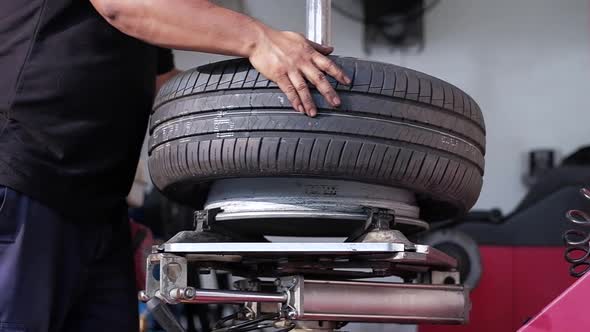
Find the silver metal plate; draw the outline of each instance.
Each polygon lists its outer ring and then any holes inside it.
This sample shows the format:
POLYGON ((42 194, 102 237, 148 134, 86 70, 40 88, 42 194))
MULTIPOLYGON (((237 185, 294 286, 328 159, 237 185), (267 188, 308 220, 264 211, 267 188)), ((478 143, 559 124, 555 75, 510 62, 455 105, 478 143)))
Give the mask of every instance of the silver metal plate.
POLYGON ((228 271, 241 276, 274 277, 291 274, 300 274, 312 276, 351 278, 385 277, 394 275, 403 277, 436 269, 448 270, 456 267, 456 260, 432 247, 421 245, 405 245, 401 243, 354 243, 166 243, 160 247, 160 253, 180 255, 204 269, 210 268, 228 271))
POLYGON ((294 243, 233 243, 167 243, 163 244, 163 251, 167 253, 187 254, 263 254, 302 255, 327 254, 339 255, 362 254, 391 254, 404 251, 404 245, 399 243, 294 243))

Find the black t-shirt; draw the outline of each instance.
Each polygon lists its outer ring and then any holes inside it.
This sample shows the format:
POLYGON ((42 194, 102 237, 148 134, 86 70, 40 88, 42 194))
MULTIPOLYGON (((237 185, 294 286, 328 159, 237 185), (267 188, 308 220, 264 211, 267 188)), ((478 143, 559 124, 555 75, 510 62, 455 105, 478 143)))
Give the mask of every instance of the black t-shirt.
POLYGON ((108 24, 95 10, 88 0, 1 0, 0 5, 0 183, 26 194, 69 216, 86 220, 100 218, 123 204, 133 179, 154 95, 156 73, 172 69, 170 53, 123 34, 108 24), (158 53, 163 54, 164 63, 158 64, 158 53))

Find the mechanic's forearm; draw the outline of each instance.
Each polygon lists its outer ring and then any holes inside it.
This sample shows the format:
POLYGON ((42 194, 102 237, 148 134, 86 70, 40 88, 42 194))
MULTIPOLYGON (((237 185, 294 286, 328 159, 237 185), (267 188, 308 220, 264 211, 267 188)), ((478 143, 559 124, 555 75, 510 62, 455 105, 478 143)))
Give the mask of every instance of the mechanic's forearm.
POLYGON ((90 0, 102 16, 111 24, 122 32, 155 45, 171 48, 239 56, 248 57, 268 28, 261 23, 245 15, 220 7, 205 0, 90 0))

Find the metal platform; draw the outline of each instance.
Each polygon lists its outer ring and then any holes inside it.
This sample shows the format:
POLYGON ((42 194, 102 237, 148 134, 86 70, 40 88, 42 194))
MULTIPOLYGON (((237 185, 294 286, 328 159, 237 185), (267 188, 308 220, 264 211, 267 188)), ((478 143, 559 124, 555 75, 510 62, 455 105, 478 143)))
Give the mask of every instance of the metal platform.
POLYGON ((382 277, 395 275, 407 278, 416 277, 418 273, 433 270, 453 270, 456 266, 455 259, 430 246, 411 243, 401 232, 394 230, 376 230, 362 236, 363 242, 319 243, 310 242, 282 243, 267 242, 263 243, 257 242, 248 243, 240 242, 211 242, 211 238, 207 236, 202 237, 209 242, 203 243, 194 242, 206 233, 186 232, 157 247, 153 256, 157 260, 157 254, 173 254, 184 258, 189 262, 193 262, 202 269, 221 269, 243 277, 278 277, 288 274, 301 274, 326 277, 356 278, 382 277))
POLYGON ((312 243, 308 242, 294 243, 240 243, 230 242, 228 243, 166 243, 161 246, 162 252, 180 254, 194 254, 223 255, 232 254, 244 257, 252 256, 254 253, 258 256, 272 256, 278 258, 294 255, 310 256, 325 255, 347 256, 351 255, 372 254, 393 254, 405 251, 405 245, 400 243, 312 243))

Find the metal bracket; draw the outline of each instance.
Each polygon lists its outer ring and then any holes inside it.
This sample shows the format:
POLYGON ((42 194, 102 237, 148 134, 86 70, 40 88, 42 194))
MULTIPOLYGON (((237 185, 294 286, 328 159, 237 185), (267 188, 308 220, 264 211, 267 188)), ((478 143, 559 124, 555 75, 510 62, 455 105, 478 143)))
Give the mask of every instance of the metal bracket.
POLYGON ((214 209, 206 210, 199 210, 194 212, 194 221, 193 223, 196 231, 199 232, 208 231, 211 229, 211 225, 216 221, 216 215, 223 210, 219 208, 214 209))
POLYGON ((371 209, 370 214, 370 218, 372 227, 376 230, 389 230, 394 225, 395 221, 395 216, 393 212, 388 210, 380 209, 371 209))
POLYGON ((430 274, 430 283, 433 284, 458 285, 460 285, 460 273, 457 271, 436 271, 432 270, 430 274))
POLYGON ((185 296, 191 296, 183 290, 187 289, 187 260, 185 257, 164 253, 149 255, 147 259, 146 292, 139 296, 144 300, 155 297, 161 298, 168 303, 178 303, 181 298, 185 296))
POLYGON ((277 283, 278 289, 288 295, 287 302, 283 306, 281 310, 284 317, 290 320, 296 319, 304 314, 303 303, 303 294, 304 280, 302 276, 291 276, 277 279, 277 283))
POLYGON ((369 217, 368 218, 364 228, 359 230, 352 236, 348 238, 347 242, 366 242, 400 243, 404 245, 404 251, 415 251, 416 249, 415 245, 410 241, 399 231, 392 229, 395 225, 395 221, 396 219, 394 211, 383 209, 372 208, 367 211, 369 217))

